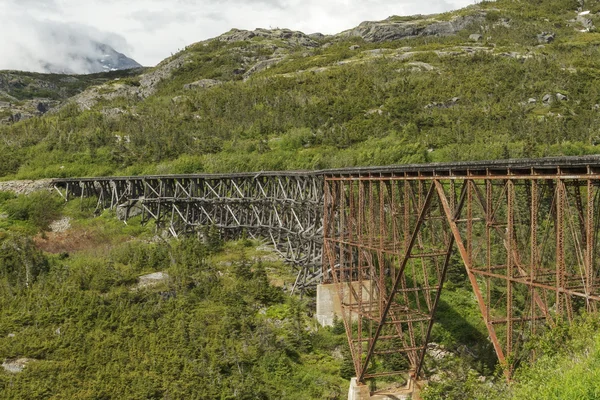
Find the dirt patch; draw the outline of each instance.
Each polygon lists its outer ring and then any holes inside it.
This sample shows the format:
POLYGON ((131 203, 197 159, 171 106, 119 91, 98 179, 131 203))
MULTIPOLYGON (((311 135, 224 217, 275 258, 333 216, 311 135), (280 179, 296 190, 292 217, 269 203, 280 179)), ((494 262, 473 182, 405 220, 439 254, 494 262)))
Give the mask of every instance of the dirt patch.
POLYGON ((24 194, 26 195, 36 191, 45 190, 52 190, 51 179, 43 179, 39 180, 26 180, 10 181, 0 182, 0 191, 7 191, 12 192, 18 194, 24 194))
POLYGON ((37 248, 46 252, 56 254, 73 252, 107 247, 109 244, 104 241, 92 232, 84 229, 68 229, 68 230, 56 232, 45 232, 34 237, 34 242, 37 248))

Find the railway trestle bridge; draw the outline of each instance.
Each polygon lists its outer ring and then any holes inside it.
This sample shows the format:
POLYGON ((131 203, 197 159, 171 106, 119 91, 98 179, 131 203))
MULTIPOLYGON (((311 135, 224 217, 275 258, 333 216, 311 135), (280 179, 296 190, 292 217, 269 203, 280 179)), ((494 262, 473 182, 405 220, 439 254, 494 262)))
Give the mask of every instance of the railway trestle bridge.
POLYGON ((472 287, 491 342, 508 377, 517 363, 527 357, 524 345, 530 337, 561 320, 570 320, 581 310, 596 311, 600 297, 600 260, 598 256, 600 221, 600 156, 356 168, 302 172, 265 172, 249 174, 185 175, 55 179, 53 185, 66 198, 96 196, 99 208, 119 207, 126 216, 134 210, 157 221, 175 235, 194 231, 201 227, 213 226, 229 237, 246 232, 249 236, 265 238, 298 270, 297 287, 306 288, 317 283, 334 286, 359 384, 370 378, 407 373, 416 380, 423 375, 424 360, 445 278, 450 268, 463 268, 472 287), (391 365, 407 366, 396 372, 391 365))

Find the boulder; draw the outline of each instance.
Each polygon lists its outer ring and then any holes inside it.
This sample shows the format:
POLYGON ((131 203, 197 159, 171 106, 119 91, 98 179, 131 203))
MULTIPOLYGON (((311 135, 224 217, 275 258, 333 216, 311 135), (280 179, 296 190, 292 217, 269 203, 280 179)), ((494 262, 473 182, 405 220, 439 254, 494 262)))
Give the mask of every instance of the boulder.
POLYGON ((222 84, 222 82, 218 80, 212 79, 203 79, 190 83, 184 85, 183 88, 188 90, 195 89, 203 89, 213 87, 222 84))
POLYGON ((543 32, 537 35, 537 39, 540 44, 545 44, 553 42, 555 39, 555 33, 551 32, 543 32))
POLYGON ((560 93, 556 93, 556 99, 560 101, 567 101, 568 99, 569 98, 565 95, 560 93))
POLYGON ((349 47, 349 50, 353 50, 354 51, 359 49, 361 47, 358 45, 353 45, 349 47))
POLYGON ((474 42, 478 42, 482 40, 483 38, 484 37, 480 34, 472 34, 469 36, 469 40, 474 42))
POLYGON ((326 36, 321 33, 317 32, 315 33, 309 34, 308 37, 314 40, 321 40, 325 38, 325 37, 326 36))
POLYGON ((576 20, 583 26, 586 31, 589 31, 594 29, 595 27, 593 21, 585 16, 586 14, 581 14, 579 15, 578 15, 576 20))
POLYGON ((397 40, 405 38, 424 36, 447 36, 455 34, 460 31, 475 23, 482 24, 486 18, 484 13, 455 17, 448 21, 442 21, 436 20, 436 16, 431 16, 409 21, 399 21, 393 17, 391 17, 385 20, 376 22, 368 21, 362 23, 357 27, 343 32, 337 35, 339 37, 360 37, 369 42, 379 42, 397 40))
POLYGON ((283 60, 283 58, 274 58, 272 59, 271 59, 260 61, 243 74, 245 80, 246 79, 247 79, 252 75, 256 73, 267 69, 277 64, 283 60))
POLYGON ((416 72, 424 70, 427 71, 432 71, 436 68, 428 63, 416 61, 415 62, 411 62, 407 63, 407 67, 408 66, 414 67, 411 69, 416 72))
POLYGON ((27 358, 18 358, 20 359, 10 360, 5 360, 2 364, 2 366, 6 372, 13 373, 19 373, 23 371, 28 363, 29 363, 34 360, 27 358))
POLYGON ((542 98, 542 102, 545 104, 551 104, 553 103, 555 99, 554 98, 551 94, 545 94, 542 98))

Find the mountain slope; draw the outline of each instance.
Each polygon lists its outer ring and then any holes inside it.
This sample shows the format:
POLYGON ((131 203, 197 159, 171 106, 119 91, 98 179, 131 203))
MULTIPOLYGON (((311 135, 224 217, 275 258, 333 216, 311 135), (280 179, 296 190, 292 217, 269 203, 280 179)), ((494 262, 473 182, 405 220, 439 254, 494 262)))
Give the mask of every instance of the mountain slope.
POLYGON ((381 22, 369 22, 335 36, 308 35, 283 29, 247 31, 233 30, 212 40, 196 43, 141 75, 112 81, 87 89, 55 114, 0 129, 0 136, 7 145, 0 153, 0 174, 24 177, 82 175, 233 171, 337 167, 361 165, 598 153, 600 140, 600 35, 594 31, 600 2, 587 0, 584 11, 577 0, 539 0, 524 2, 501 0, 481 3, 456 12, 431 16, 391 17, 381 22))
POLYGON ((80 73, 85 70, 88 73, 98 73, 139 68, 143 67, 139 63, 123 54, 118 52, 111 47, 105 44, 97 42, 91 42, 91 51, 84 53, 73 51, 61 57, 62 63, 60 64, 49 62, 40 61, 44 68, 44 73, 57 74, 71 74, 80 73))

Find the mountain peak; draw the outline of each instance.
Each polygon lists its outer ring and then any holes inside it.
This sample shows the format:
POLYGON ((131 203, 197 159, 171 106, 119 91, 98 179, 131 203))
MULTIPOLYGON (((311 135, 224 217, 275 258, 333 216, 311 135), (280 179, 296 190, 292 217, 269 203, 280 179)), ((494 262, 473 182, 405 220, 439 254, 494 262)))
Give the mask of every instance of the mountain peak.
POLYGON ((45 73, 71 74, 82 73, 82 71, 86 73, 98 73, 137 68, 142 67, 139 63, 114 49, 110 46, 106 44, 98 42, 91 42, 91 51, 87 52, 70 51, 64 55, 65 62, 58 64, 41 60, 40 61, 45 73))

